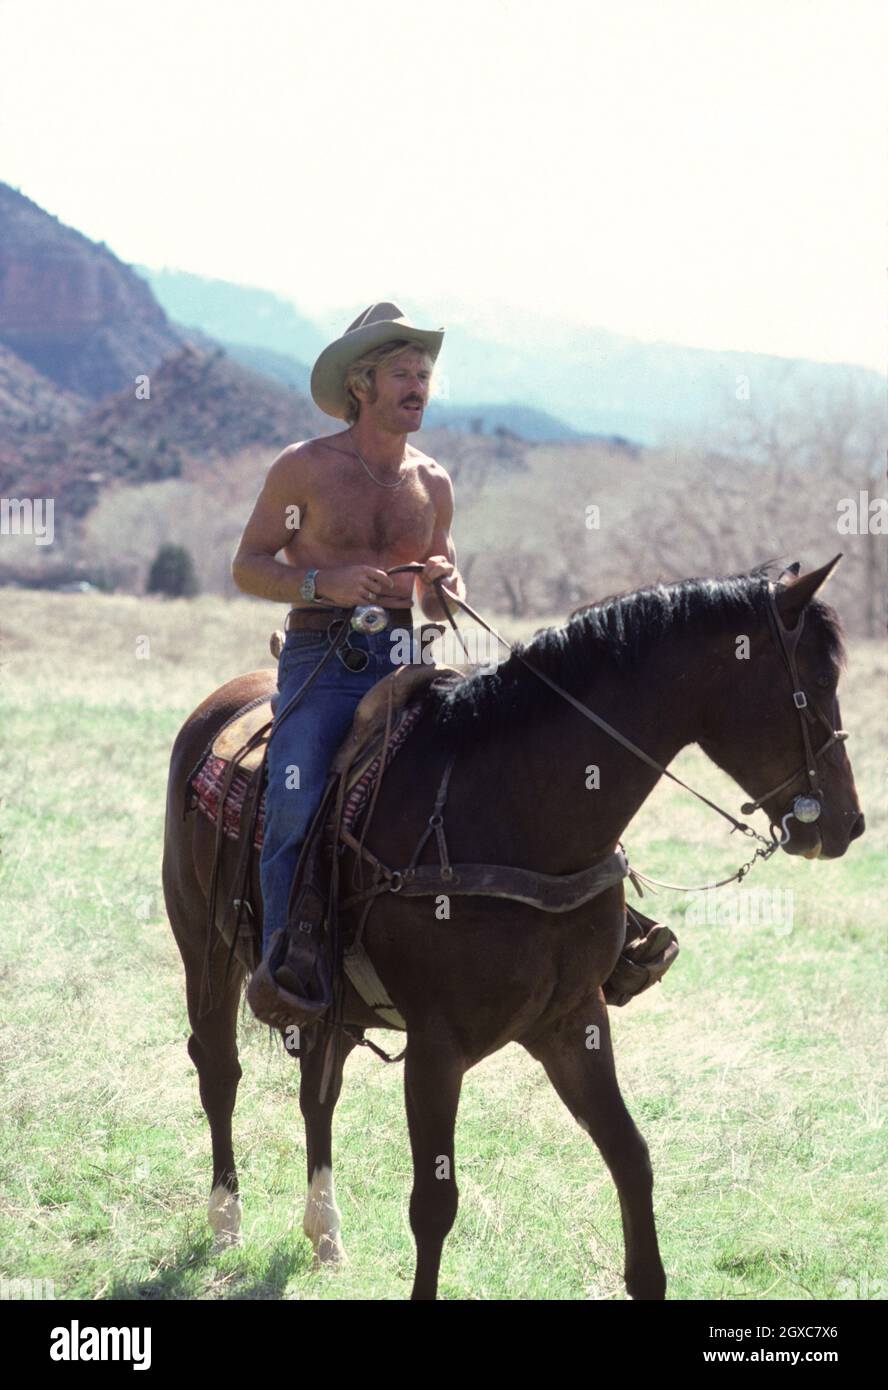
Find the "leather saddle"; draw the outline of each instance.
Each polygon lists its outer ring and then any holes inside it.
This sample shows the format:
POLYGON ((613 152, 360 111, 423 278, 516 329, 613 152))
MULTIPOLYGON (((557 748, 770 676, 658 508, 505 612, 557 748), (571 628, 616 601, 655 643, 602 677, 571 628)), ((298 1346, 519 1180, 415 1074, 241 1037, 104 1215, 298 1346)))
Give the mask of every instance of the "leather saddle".
MULTIPOLYGON (((223 801, 232 785, 242 799, 236 841, 217 832, 217 859, 213 872, 218 890, 210 895, 212 918, 223 939, 249 972, 257 967, 261 953, 261 890, 259 882, 259 856, 255 849, 257 820, 265 779, 265 756, 279 695, 275 691, 242 707, 217 733, 200 766, 214 759, 226 771, 216 818, 224 817, 223 801)), ((357 704, 351 725, 330 766, 330 782, 344 778, 343 799, 360 791, 384 749, 387 734, 410 722, 406 710, 436 679, 461 679, 463 674, 453 667, 421 663, 401 665, 371 688, 357 704)), ((329 818, 331 798, 326 795, 315 820, 329 818)), ((294 887, 298 889, 305 870, 304 857, 300 859, 294 887)), ((318 841, 313 824, 305 843, 318 841)), ((298 706, 289 717, 299 721, 298 706)), ((314 858, 315 874, 320 865, 314 858)))

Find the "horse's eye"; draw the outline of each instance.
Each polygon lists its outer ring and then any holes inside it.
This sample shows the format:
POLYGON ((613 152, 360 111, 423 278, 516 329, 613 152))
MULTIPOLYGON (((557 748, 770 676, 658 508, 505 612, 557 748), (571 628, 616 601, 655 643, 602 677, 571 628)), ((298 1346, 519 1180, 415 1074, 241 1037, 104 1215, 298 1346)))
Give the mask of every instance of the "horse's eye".
POLYGON ((832 685, 832 677, 828 675, 821 675, 816 678, 816 685, 823 689, 829 689, 832 685))

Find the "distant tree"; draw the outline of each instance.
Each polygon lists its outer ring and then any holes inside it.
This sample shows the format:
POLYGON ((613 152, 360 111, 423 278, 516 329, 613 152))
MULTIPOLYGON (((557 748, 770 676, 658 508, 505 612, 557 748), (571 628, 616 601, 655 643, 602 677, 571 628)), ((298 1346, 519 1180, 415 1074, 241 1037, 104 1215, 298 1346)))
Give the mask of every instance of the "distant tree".
POLYGON ((147 584, 147 593, 161 593, 169 597, 193 597, 200 591, 190 551, 184 546, 167 543, 160 546, 150 569, 147 584))

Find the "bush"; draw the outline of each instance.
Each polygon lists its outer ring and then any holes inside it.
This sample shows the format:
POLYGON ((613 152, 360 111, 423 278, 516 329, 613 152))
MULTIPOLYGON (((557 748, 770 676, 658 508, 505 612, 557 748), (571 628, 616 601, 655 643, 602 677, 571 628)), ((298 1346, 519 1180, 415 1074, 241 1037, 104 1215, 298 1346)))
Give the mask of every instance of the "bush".
POLYGON ((172 544, 163 544, 159 549, 150 569, 146 589, 147 593, 160 593, 170 597, 194 597, 200 590, 190 551, 183 546, 172 544))

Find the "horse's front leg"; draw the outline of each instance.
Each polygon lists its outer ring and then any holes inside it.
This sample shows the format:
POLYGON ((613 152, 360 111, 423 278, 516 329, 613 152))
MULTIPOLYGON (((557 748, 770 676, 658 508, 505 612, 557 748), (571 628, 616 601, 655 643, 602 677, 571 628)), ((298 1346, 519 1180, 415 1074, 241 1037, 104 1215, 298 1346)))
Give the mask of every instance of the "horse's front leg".
POLYGON ((341 1029, 337 1028, 326 1094, 322 1102, 320 1096, 329 1031, 321 1025, 314 1024, 315 1037, 302 1037, 299 1055, 301 1068, 300 1105, 305 1122, 308 1187, 302 1228, 314 1247, 314 1266, 342 1264, 346 1257, 340 1234, 341 1220, 335 1193, 332 1165, 332 1117, 341 1091, 344 1063, 357 1042, 341 1029))
POLYGON ((577 1122, 595 1141, 615 1182, 620 1202, 625 1248, 625 1279, 627 1291, 633 1299, 657 1300, 665 1298, 666 1278, 659 1252, 652 1201, 653 1178, 648 1148, 625 1105, 617 1082, 606 1006, 599 990, 578 1010, 560 1021, 545 1034, 523 1045, 542 1063, 555 1089, 577 1122))
POLYGON ((413 1161, 414 1178, 409 1213, 417 1251, 417 1260, 412 1300, 435 1300, 443 1244, 455 1220, 458 1203, 454 1155, 454 1131, 465 1062, 454 1042, 445 1033, 425 1030, 409 1033, 405 1063, 405 1099, 413 1161))

